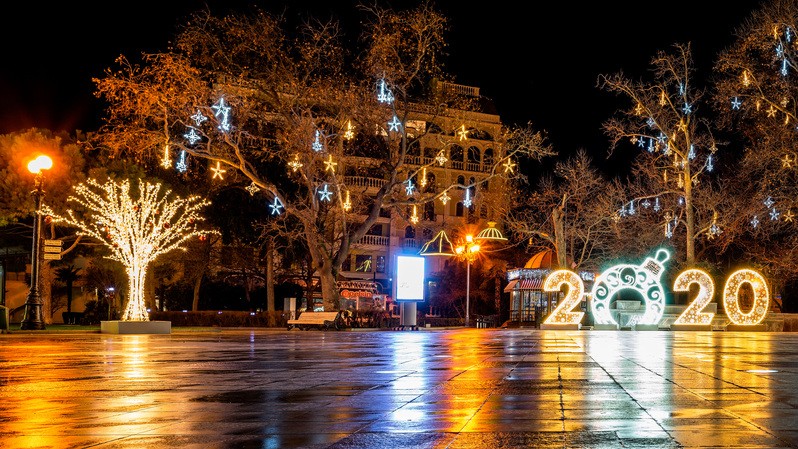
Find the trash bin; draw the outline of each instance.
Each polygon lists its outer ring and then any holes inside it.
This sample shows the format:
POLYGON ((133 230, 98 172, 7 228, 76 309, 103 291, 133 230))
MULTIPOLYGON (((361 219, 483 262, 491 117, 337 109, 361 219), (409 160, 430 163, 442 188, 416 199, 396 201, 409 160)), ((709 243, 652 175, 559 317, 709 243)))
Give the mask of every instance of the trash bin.
POLYGON ((9 328, 9 321, 8 308, 3 306, 0 306, 0 331, 5 331, 7 332, 9 328))

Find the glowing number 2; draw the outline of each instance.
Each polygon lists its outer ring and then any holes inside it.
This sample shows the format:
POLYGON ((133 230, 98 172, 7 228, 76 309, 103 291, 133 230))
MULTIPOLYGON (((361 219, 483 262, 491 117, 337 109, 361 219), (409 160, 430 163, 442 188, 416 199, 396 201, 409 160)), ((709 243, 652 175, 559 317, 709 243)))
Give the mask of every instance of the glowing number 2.
POLYGON ((766 281, 762 275, 754 270, 746 269, 741 269, 730 275, 726 282, 724 289, 724 305, 728 318, 733 324, 742 325, 755 325, 761 322, 765 317, 769 308, 769 292, 766 281), (746 282, 752 287, 754 294, 754 303, 751 311, 747 313, 743 313, 740 308, 738 295, 740 287, 746 282))
POLYGON ((691 325, 696 324, 703 325, 707 325, 711 323, 715 313, 701 312, 712 299, 714 294, 714 284, 709 274, 704 271, 697 269, 689 269, 680 273, 674 282, 673 290, 676 292, 688 292, 691 284, 697 284, 700 288, 697 296, 677 319, 672 323, 675 325, 691 325))
POLYGON ((544 322, 543 324, 579 324, 585 312, 572 312, 571 310, 579 304, 584 293, 584 285, 580 277, 574 272, 567 270, 557 270, 548 275, 545 279, 543 289, 547 292, 558 292, 562 284, 568 284, 568 291, 565 297, 544 322))

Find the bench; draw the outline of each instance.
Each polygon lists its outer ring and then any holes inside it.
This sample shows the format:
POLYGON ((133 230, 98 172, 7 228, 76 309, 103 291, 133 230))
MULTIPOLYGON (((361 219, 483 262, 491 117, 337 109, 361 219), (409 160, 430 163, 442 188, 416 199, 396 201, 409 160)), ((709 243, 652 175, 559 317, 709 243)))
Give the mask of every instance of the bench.
POLYGON ((303 312, 295 319, 291 319, 287 320, 287 329, 290 330, 294 328, 305 330, 312 328, 317 328, 321 330, 330 329, 338 330, 342 327, 341 316, 341 311, 336 312, 303 312))

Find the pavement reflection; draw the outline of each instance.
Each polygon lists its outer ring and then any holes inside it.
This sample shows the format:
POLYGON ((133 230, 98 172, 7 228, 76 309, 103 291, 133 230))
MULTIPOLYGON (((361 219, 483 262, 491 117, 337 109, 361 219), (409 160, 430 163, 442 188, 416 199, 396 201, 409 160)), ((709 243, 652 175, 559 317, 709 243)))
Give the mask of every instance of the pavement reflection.
POLYGON ((171 335, 114 335, 90 333, 14 333, 0 336, 0 447, 5 448, 490 448, 622 448, 626 447, 679 448, 707 447, 760 448, 798 447, 798 334, 758 332, 563 331, 524 329, 459 329, 408 331, 299 331, 236 329, 199 332, 174 329, 171 335))

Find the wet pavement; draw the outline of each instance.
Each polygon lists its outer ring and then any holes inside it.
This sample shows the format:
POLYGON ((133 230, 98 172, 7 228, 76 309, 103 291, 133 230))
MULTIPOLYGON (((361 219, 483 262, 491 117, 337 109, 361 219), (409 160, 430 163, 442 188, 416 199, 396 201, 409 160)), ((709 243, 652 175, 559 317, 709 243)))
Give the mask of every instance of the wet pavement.
POLYGON ((14 333, 0 336, 0 448, 23 448, 531 448, 798 448, 798 333, 739 332, 545 331, 530 329, 466 329, 362 332, 257 330, 243 329, 190 332, 174 328, 172 335, 116 335, 93 333, 14 333))

